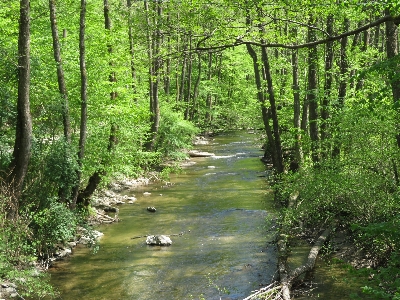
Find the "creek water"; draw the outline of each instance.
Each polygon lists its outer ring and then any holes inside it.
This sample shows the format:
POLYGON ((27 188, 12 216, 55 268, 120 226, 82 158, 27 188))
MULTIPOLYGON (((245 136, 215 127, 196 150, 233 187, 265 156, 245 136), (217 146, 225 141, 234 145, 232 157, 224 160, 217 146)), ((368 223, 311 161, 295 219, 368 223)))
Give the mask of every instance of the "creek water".
POLYGON ((242 299, 256 289, 271 282, 276 270, 276 255, 274 246, 269 243, 274 237, 267 220, 272 218, 273 214, 272 196, 268 189, 266 178, 267 172, 259 157, 263 154, 255 143, 256 136, 245 132, 237 132, 217 136, 210 145, 199 146, 199 150, 213 152, 217 156, 205 158, 194 158, 195 165, 185 168, 182 174, 172 176, 170 185, 155 184, 139 187, 128 192, 136 196, 137 202, 120 206, 119 216, 123 221, 116 224, 98 226, 104 235, 100 241, 100 247, 96 254, 80 246, 69 259, 58 263, 50 270, 52 283, 61 293, 60 299, 166 299, 242 299), (160 234, 171 235, 173 244, 167 247, 151 246, 146 245, 145 238, 131 239, 143 235, 160 234), (152 214, 145 209, 149 206, 156 206, 157 212, 152 214), (144 196, 144 192, 152 193, 144 196))

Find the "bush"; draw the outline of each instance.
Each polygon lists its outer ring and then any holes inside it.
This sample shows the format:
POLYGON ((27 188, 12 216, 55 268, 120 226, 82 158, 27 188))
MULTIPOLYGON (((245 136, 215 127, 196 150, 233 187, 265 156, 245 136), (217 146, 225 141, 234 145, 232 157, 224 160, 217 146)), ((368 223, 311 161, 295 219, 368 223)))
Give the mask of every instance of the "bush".
POLYGON ((37 244, 38 254, 41 256, 47 257, 54 248, 54 245, 58 243, 68 241, 74 237, 76 228, 76 217, 74 213, 67 208, 65 204, 56 202, 56 198, 52 200, 50 206, 33 214, 33 218, 31 226, 33 228, 34 238, 37 244))
POLYGON ((193 139, 198 130, 192 123, 183 119, 180 114, 169 111, 165 111, 161 118, 156 145, 156 150, 161 153, 166 157, 173 159, 178 159, 183 157, 179 154, 182 150, 190 147, 193 139))
POLYGON ((18 292, 22 297, 30 297, 33 299, 52 299, 57 296, 49 282, 49 278, 47 274, 38 271, 35 266, 35 262, 37 259, 37 252, 33 241, 34 235, 29 225, 31 221, 29 214, 21 214, 14 220, 10 220, 6 218, 5 207, 12 200, 4 195, 6 195, 3 190, 1 194, 0 219, 0 277, 13 283, 16 284, 18 292))

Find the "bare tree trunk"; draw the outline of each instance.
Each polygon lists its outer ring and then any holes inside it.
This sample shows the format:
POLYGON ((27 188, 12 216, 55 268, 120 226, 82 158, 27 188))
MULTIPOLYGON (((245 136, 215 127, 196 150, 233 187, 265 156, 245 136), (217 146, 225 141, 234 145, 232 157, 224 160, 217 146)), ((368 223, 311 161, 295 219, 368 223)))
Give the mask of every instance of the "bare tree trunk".
MULTIPOLYGON (((135 48, 133 34, 133 26, 132 17, 133 19, 132 12, 132 0, 127 0, 127 4, 129 12, 128 13, 128 35, 129 41, 130 57, 131 75, 132 79, 132 83, 131 85, 133 93, 136 94, 137 93, 137 85, 135 57, 135 48)), ((136 100, 136 95, 135 95, 133 100, 136 100)))
MULTIPOLYGON (((212 96, 211 92, 209 92, 207 93, 206 102, 206 108, 205 121, 208 126, 211 125, 211 120, 212 102, 212 96)), ((208 55, 208 69, 207 80, 210 82, 212 78, 212 52, 209 52, 208 55)))
POLYGON ((253 66, 255 78, 255 81, 257 89, 257 98, 259 102, 261 109, 263 121, 265 132, 267 136, 268 142, 268 147, 266 147, 264 155, 264 159, 266 159, 268 155, 268 151, 271 151, 272 161, 274 166, 278 165, 277 164, 277 157, 276 148, 274 147, 275 143, 273 133, 270 124, 269 125, 270 119, 270 114, 269 110, 266 106, 266 95, 262 86, 262 79, 259 67, 259 64, 257 54, 251 45, 247 44, 246 46, 249 54, 252 58, 253 62, 253 66))
POLYGON ((183 49, 183 55, 180 78, 180 83, 179 92, 178 101, 181 102, 184 100, 185 89, 186 79, 187 59, 187 53, 186 55, 187 46, 188 45, 184 44, 183 49))
MULTIPOLYGON (((389 72, 388 76, 391 82, 393 98, 394 106, 397 112, 396 116, 396 125, 395 123, 397 133, 396 138, 398 147, 400 147, 400 119, 399 115, 400 107, 400 80, 398 76, 400 72, 400 66, 399 62, 393 59, 399 54, 398 49, 398 27, 391 21, 386 21, 386 46, 387 56, 389 60, 392 60, 391 70, 389 72)), ((388 8, 385 12, 387 15, 390 14, 388 8)))
MULTIPOLYGON (((318 90, 317 81, 317 69, 318 63, 317 48, 318 47, 314 46, 308 49, 308 90, 307 95, 309 106, 309 118, 310 136, 312 144, 312 159, 314 163, 318 163, 319 159, 319 148, 318 115, 318 99, 317 94, 318 90)), ((316 41, 316 35, 314 30, 310 26, 308 29, 308 42, 316 41)), ((314 18, 311 15, 310 19, 309 24, 313 26, 315 22, 314 18)))
MULTIPOLYGON (((341 43, 340 54, 340 77, 338 95, 338 111, 343 109, 347 91, 348 70, 349 68, 348 60, 346 51, 347 51, 348 40, 347 36, 341 39, 340 45, 341 43)), ((334 144, 332 152, 332 158, 340 156, 340 145, 339 141, 334 141, 334 144)), ((345 17, 343 27, 344 27, 344 31, 348 31, 350 26, 350 22, 348 18, 345 17)))
POLYGON ((7 219, 14 219, 18 216, 19 202, 31 155, 32 123, 30 109, 30 0, 20 0, 20 15, 18 45, 18 90, 17 109, 16 132, 14 147, 12 158, 8 168, 9 170, 7 181, 9 185, 11 196, 13 200, 7 208, 7 219))
POLYGON ((189 46, 188 65, 188 76, 187 80, 185 98, 186 106, 184 115, 184 119, 187 120, 189 119, 189 115, 191 98, 191 91, 192 71, 192 67, 193 63, 192 58, 192 52, 191 54, 192 48, 192 33, 189 33, 189 46))
MULTIPOLYGON (((171 59, 169 55, 166 60, 165 66, 164 81, 164 91, 167 96, 170 94, 171 74, 171 59)), ((171 53, 172 46, 171 45, 171 38, 169 33, 167 37, 168 52, 171 53)), ((170 25, 171 19, 170 13, 168 10, 167 21, 168 25, 170 25)), ((169 6, 169 2, 167 5, 169 6)))
MULTIPOLYGON (((324 98, 322 102, 321 113, 321 124, 320 128, 321 134, 321 141, 326 140, 328 136, 328 120, 330 117, 329 111, 330 103, 331 91, 333 79, 332 69, 333 67, 334 53, 333 46, 333 42, 328 42, 326 45, 325 68, 324 98)), ((329 35, 333 35, 333 25, 334 19, 333 15, 329 15, 327 19, 327 32, 329 35)), ((325 146, 324 156, 326 154, 327 150, 325 146)))
POLYGON ((54 58, 56 63, 57 71, 58 85, 59 91, 63 100, 62 107, 63 125, 64 133, 64 137, 69 144, 71 140, 71 130, 70 125, 69 112, 68 95, 66 86, 64 73, 62 64, 60 44, 59 39, 57 22, 56 15, 56 9, 55 0, 49 0, 50 17, 52 34, 53 42, 53 46, 54 58))
POLYGON ((198 97, 199 92, 199 88, 201 80, 202 64, 201 56, 201 52, 198 52, 198 68, 197 66, 198 75, 194 86, 193 95, 193 102, 190 113, 190 120, 193 120, 195 115, 198 97))
POLYGON ((314 268, 315 264, 319 251, 331 233, 332 229, 328 228, 329 229, 324 230, 317 240, 314 245, 311 249, 308 256, 307 262, 299 267, 293 270, 289 271, 287 264, 287 258, 288 254, 286 240, 284 237, 278 241, 279 262, 278 266, 280 278, 282 299, 286 300, 290 300, 291 288, 296 279, 301 275, 312 270, 314 268))
MULTIPOLYGON (((363 52, 367 51, 369 45, 370 35, 370 31, 369 29, 363 32, 363 43, 361 48, 360 51, 363 52)), ((356 91, 358 91, 362 89, 364 85, 364 79, 362 76, 358 81, 356 85, 356 91)), ((362 70, 367 64, 366 60, 362 61, 361 66, 362 70)), ((366 20, 366 23, 368 23, 368 20, 366 20)))
POLYGON ((79 49, 80 59, 81 86, 81 110, 80 133, 78 159, 79 170, 77 172, 77 183, 73 190, 73 195, 71 204, 71 208, 74 209, 77 203, 81 177, 81 172, 85 151, 85 147, 87 135, 87 99, 88 101, 87 92, 87 78, 86 61, 85 54, 86 56, 85 45, 85 38, 86 16, 86 0, 81 0, 80 17, 79 49))
POLYGON ((154 30, 151 29, 151 26, 149 14, 149 6, 148 1, 144 0, 144 4, 146 12, 146 18, 148 29, 147 36, 148 34, 149 56, 149 76, 150 98, 150 121, 151 127, 149 140, 146 144, 146 150, 151 151, 154 149, 157 137, 160 121, 160 113, 158 93, 160 78, 160 74, 159 74, 161 66, 160 49, 161 34, 160 23, 160 19, 162 15, 162 2, 153 3, 153 22, 154 30))
POLYGON ((298 50, 292 50, 292 78, 294 102, 294 127, 296 131, 295 136, 295 151, 296 163, 301 164, 303 160, 303 155, 301 147, 301 121, 300 114, 301 110, 300 97, 300 93, 298 67, 298 50))
POLYGON ((267 48, 263 46, 261 47, 262 55, 263 69, 263 73, 267 82, 267 89, 268 97, 270 105, 270 111, 273 124, 274 145, 276 156, 276 165, 274 166, 278 174, 284 173, 283 157, 281 141, 280 135, 279 122, 277 112, 276 102, 271 73, 271 70, 268 57, 267 48))

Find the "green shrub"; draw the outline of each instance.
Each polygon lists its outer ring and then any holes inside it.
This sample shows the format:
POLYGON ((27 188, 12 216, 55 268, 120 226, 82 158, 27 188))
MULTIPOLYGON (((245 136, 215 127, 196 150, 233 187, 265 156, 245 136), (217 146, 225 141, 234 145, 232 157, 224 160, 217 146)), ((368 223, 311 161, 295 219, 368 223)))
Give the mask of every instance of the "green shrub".
POLYGON ((52 299, 56 297, 56 294, 49 282, 49 277, 46 273, 38 271, 35 266, 37 258, 37 253, 34 242, 34 235, 29 225, 31 221, 30 215, 21 213, 16 219, 10 220, 6 218, 5 209, 6 205, 11 199, 5 197, 3 192, 1 197, 0 216, 0 278, 4 279, 16 284, 17 290, 21 297, 28 297, 32 299, 52 299))
POLYGON ((74 237, 76 228, 76 217, 74 213, 67 208, 65 204, 58 203, 54 198, 49 207, 41 210, 33 214, 33 218, 31 226, 33 228, 34 236, 34 240, 36 241, 39 254, 40 256, 47 255, 52 251, 55 244, 67 241, 74 237))
POLYGON ((183 119, 180 114, 169 111, 165 111, 162 115, 156 145, 156 150, 161 153, 166 157, 173 159, 178 159, 183 157, 179 153, 184 149, 191 147, 192 140, 198 130, 192 123, 183 119))

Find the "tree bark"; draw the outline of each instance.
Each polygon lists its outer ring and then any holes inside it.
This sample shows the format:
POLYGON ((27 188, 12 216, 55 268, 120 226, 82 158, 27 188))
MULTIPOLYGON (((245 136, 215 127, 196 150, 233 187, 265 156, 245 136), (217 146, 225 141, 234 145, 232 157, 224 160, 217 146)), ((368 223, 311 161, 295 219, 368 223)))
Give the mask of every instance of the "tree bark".
MULTIPOLYGON (((315 165, 319 160, 319 146, 318 117, 318 99, 317 95, 318 91, 317 77, 318 59, 317 47, 315 46, 308 49, 308 90, 307 95, 309 106, 309 120, 310 136, 312 144, 312 159, 315 165)), ((316 35, 314 30, 310 26, 308 29, 308 42, 312 42, 316 40, 316 35)), ((309 23, 311 25, 315 25, 314 17, 311 16, 309 23)))
POLYGON ((31 155, 32 123, 30 109, 30 0, 20 0, 20 7, 19 33, 18 42, 18 90, 17 109, 16 132, 14 147, 11 161, 8 167, 7 183, 9 184, 10 194, 13 200, 10 202, 10 206, 6 208, 7 210, 7 218, 14 219, 18 216, 19 202, 22 193, 24 181, 26 176, 31 155))
POLYGON ((193 104, 191 108, 190 115, 190 120, 192 121, 194 119, 195 115, 198 98, 200 82, 201 82, 202 65, 201 52, 198 52, 198 64, 197 69, 198 75, 194 86, 193 95, 193 104))
POLYGON ((289 271, 287 264, 287 259, 288 253, 286 239, 285 237, 281 238, 277 243, 279 256, 279 261, 278 266, 282 290, 281 291, 283 300, 290 300, 291 288, 296 279, 301 275, 312 270, 314 268, 315 264, 319 251, 325 242, 328 238, 332 230, 333 229, 329 228, 324 230, 317 240, 314 245, 311 249, 308 256, 307 262, 293 270, 289 271))
POLYGON ((162 14, 162 2, 153 3, 153 24, 151 24, 149 13, 150 13, 148 1, 144 0, 144 4, 146 13, 147 31, 149 63, 149 78, 150 100, 150 125, 151 123, 150 135, 145 147, 147 151, 151 151, 154 149, 158 133, 160 121, 160 113, 158 93, 160 80, 160 69, 161 65, 160 50, 161 32, 160 25, 160 21, 162 14), (156 29, 152 30, 151 25, 156 29))
POLYGON ((295 157, 298 164, 301 164, 303 160, 303 155, 301 147, 301 120, 300 115, 301 111, 300 96, 299 77, 298 70, 298 49, 292 51, 292 85, 294 101, 294 128, 296 132, 294 137, 295 141, 295 157))
POLYGON ((61 52, 58 30, 56 15, 56 7, 55 0, 49 0, 50 17, 52 34, 53 44, 53 48, 54 58, 56 63, 57 71, 58 84, 59 92, 63 100, 62 105, 63 126, 65 139, 69 144, 71 141, 71 133, 69 113, 68 95, 65 80, 64 72, 62 63, 61 52))
POLYGON ((191 92, 192 86, 191 88, 192 74, 192 67, 193 63, 192 58, 192 52, 191 54, 192 48, 192 33, 189 33, 189 46, 188 65, 188 77, 186 83, 185 103, 186 107, 185 108, 184 119, 187 120, 189 119, 190 106, 191 98, 191 92))
MULTIPOLYGON (((321 140, 326 140, 328 136, 328 121, 330 117, 329 109, 330 105, 330 101, 331 93, 333 78, 332 70, 334 57, 333 42, 328 42, 326 45, 325 68, 324 98, 322 102, 321 113, 321 124, 320 128, 321 134, 321 140)), ((334 19, 333 15, 329 15, 327 19, 327 32, 329 35, 333 35, 333 25, 334 19)), ((327 150, 325 146, 324 156, 326 155, 327 150)))
MULTIPOLYGON (((400 65, 399 61, 394 59, 398 56, 398 28, 396 24, 392 21, 387 21, 385 29, 386 33, 386 46, 387 56, 390 61, 391 59, 391 67, 388 75, 392 87, 392 91, 393 99, 394 106, 397 112, 396 117, 396 122, 395 126, 397 134, 396 135, 396 139, 398 147, 400 147, 400 80, 398 75, 400 72, 400 65)), ((386 15, 390 15, 390 11, 388 9, 385 11, 386 15)))
POLYGON ((262 115, 265 132, 267 136, 268 142, 268 146, 265 150, 264 157, 265 159, 269 153, 266 152, 271 151, 272 160, 274 167, 277 165, 277 155, 276 151, 273 133, 270 124, 269 125, 270 119, 270 114, 269 110, 266 106, 266 97, 262 85, 262 78, 260 72, 257 54, 251 45, 246 45, 248 53, 252 57, 254 73, 255 77, 255 81, 257 89, 257 98, 261 107, 261 111, 262 115))
MULTIPOLYGON (((206 102, 206 107, 205 122, 207 126, 210 126, 211 125, 212 117, 211 110, 212 112, 212 96, 211 92, 209 92, 207 93, 206 102)), ((211 50, 208 54, 208 68, 207 79, 209 83, 211 83, 212 75, 212 54, 211 50)))
POLYGON ((135 53, 134 40, 133 36, 132 7, 132 0, 127 0, 127 4, 129 12, 128 13, 128 36, 129 40, 130 58, 131 73, 132 81, 131 87, 134 94, 134 100, 136 100, 137 87, 136 80, 137 80, 136 75, 135 53))
POLYGON ((273 129, 274 143, 273 145, 275 149, 276 157, 275 168, 277 173, 280 174, 284 172, 283 158, 281 140, 280 135, 279 122, 277 112, 276 102, 271 73, 271 69, 270 67, 268 55, 266 47, 261 47, 263 67, 263 72, 265 79, 267 82, 267 90, 270 107, 270 111, 273 124, 273 129))
MULTIPOLYGON (((347 92, 348 71, 349 67, 347 53, 348 37, 343 37, 340 42, 341 47, 340 48, 340 77, 338 94, 338 98, 337 113, 338 113, 343 109, 347 92)), ((334 143, 332 153, 333 158, 340 156, 340 142, 335 140, 334 139, 334 143)), ((350 20, 346 17, 343 24, 344 30, 348 30, 350 26, 350 20)))
POLYGON ((87 99, 88 101, 87 92, 87 78, 86 61, 85 54, 86 56, 85 45, 85 38, 86 16, 86 0, 81 0, 80 17, 79 49, 80 62, 81 84, 81 109, 80 132, 79 146, 78 157, 78 161, 79 169, 77 172, 77 183, 73 190, 73 195, 71 205, 70 205, 73 210, 76 206, 78 197, 81 177, 81 172, 85 151, 85 147, 87 135, 87 99))

